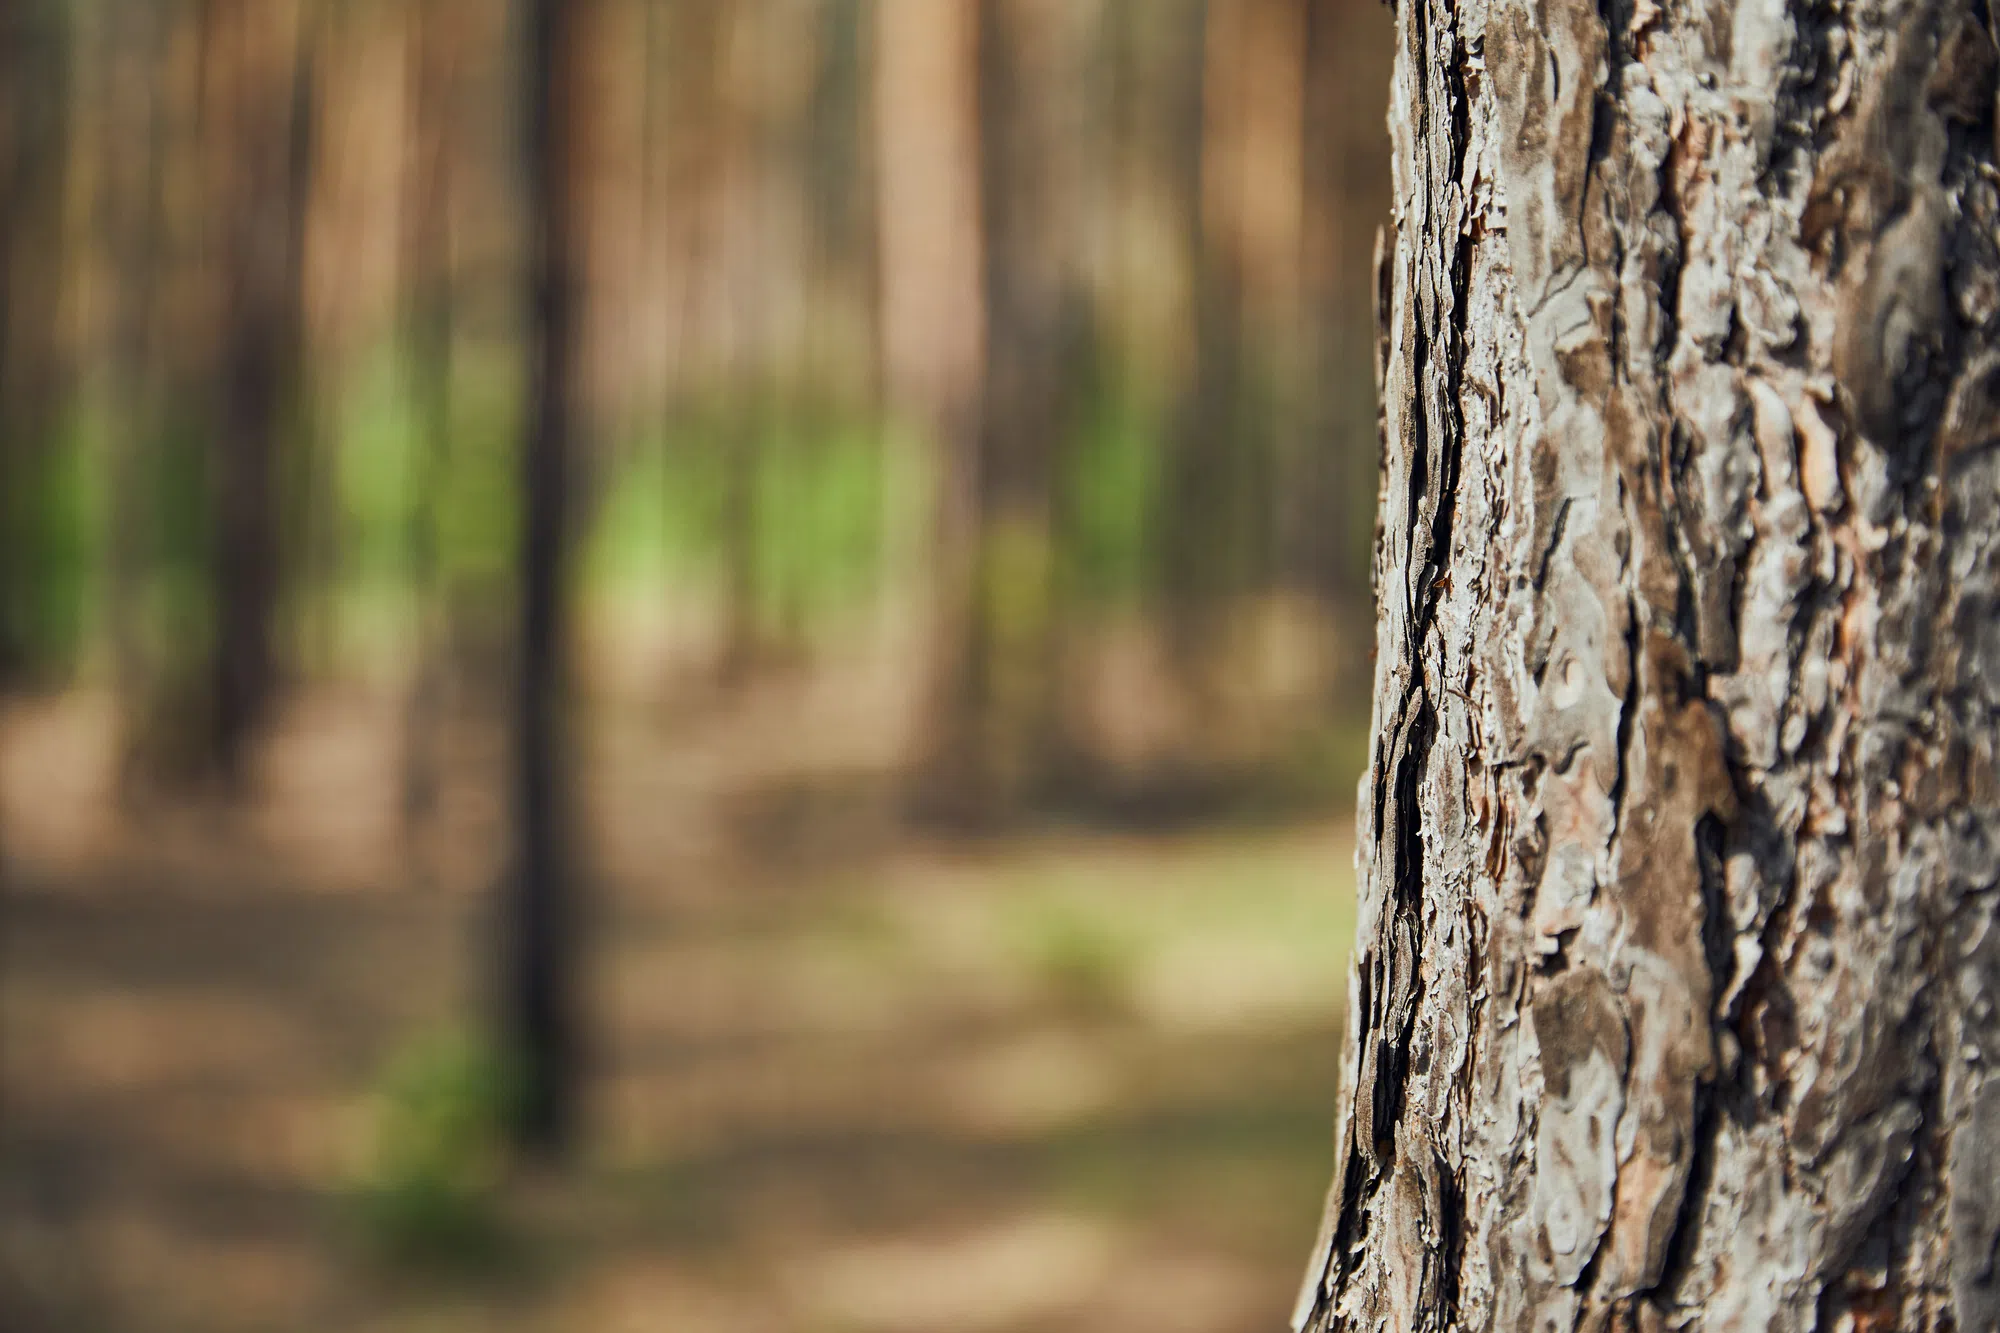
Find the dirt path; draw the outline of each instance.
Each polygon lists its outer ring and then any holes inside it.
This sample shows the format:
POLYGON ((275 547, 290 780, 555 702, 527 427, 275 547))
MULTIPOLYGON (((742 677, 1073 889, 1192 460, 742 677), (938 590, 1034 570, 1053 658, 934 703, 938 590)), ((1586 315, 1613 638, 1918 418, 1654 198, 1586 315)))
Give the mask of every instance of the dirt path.
POLYGON ((892 820, 869 728, 853 727, 846 755, 800 752, 767 717, 757 745, 726 722, 603 721, 592 731, 585 787, 595 854, 591 1140, 567 1179, 515 1181, 495 1205, 511 1242, 498 1269, 400 1271, 372 1258, 351 1204, 391 1055, 476 1010, 482 891, 496 866, 496 745, 476 727, 459 736, 439 820, 418 844, 397 831, 392 706, 332 696, 302 705, 274 748, 256 808, 228 817, 177 809, 136 828, 110 813, 101 759, 102 705, 74 698, 14 710, 0 736, 10 879, 0 971, 0 1327, 70 1333, 268 1330, 813 1330, 1272 1329, 1284 1317, 1325 1178, 1352 847, 1341 825, 1156 838, 1057 833, 970 848, 913 840, 892 820))

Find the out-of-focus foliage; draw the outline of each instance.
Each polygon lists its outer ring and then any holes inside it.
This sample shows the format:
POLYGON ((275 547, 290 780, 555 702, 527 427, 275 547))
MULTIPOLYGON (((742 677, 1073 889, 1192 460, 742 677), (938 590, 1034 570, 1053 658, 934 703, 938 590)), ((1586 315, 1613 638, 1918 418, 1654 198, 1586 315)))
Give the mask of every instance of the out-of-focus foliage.
MULTIPOLYGON (((584 653, 615 652, 638 605, 676 628, 652 677, 668 690, 707 654, 731 682, 808 664, 870 625, 929 625, 903 652, 929 750, 999 743, 1026 776, 1051 746, 1114 788, 1193 768, 1285 770, 1277 752, 1222 753, 1213 738, 1327 716, 1356 659, 1372 448, 1365 259, 1383 196, 1374 95, 1344 50, 1373 17, 1331 0, 1234 0, 1222 5, 1096 0, 1035 16, 1028 0, 969 0, 943 23, 909 0, 750 0, 692 7, 596 0, 583 13, 575 163, 583 422, 571 538, 584 653), (1281 603, 1292 620, 1288 695, 1247 662, 1245 625, 1281 603), (1103 701, 1132 653, 1145 660, 1152 739, 1134 751, 1103 701), (975 677, 985 653, 1012 703, 977 725, 950 710, 983 708, 975 677)), ((513 137, 519 58, 504 7, 459 0, 94 3, 22 7, 11 39, 0 316, 0 540, 5 672, 16 682, 108 681, 127 696, 136 760, 162 728, 189 733, 162 753, 194 761, 234 689, 441 673, 499 684, 518 564, 525 217, 513 137)), ((1031 803, 1079 785, 1024 778, 1031 803)))
POLYGON ((26 1328, 783 1328, 1088 1327, 1266 1327, 1317 1199, 1331 1040, 1347 809, 1363 755, 1375 438, 1371 249, 1386 206, 1387 11, 1373 0, 18 0, 0 5, 0 871, 10 897, 0 944, 0 1317, 26 1328), (536 1054, 508 1022, 541 1003, 580 1109, 569 1173, 548 1170, 511 1134, 536 1054), (407 1264, 481 1273, 416 1313, 374 1281, 407 1264), (493 1297, 483 1278, 530 1252, 552 1264, 545 1289, 493 1297), (362 1146, 327 1128, 360 1104, 362 1146))
POLYGON ((508 1241, 498 1198, 514 1161, 505 1130, 511 1102, 519 1092, 516 1065, 485 1039, 461 1032, 443 1032, 413 1040, 390 1059, 369 1102, 359 1165, 349 1191, 350 1212, 361 1241, 387 1261, 422 1265, 484 1263, 500 1258, 508 1241))

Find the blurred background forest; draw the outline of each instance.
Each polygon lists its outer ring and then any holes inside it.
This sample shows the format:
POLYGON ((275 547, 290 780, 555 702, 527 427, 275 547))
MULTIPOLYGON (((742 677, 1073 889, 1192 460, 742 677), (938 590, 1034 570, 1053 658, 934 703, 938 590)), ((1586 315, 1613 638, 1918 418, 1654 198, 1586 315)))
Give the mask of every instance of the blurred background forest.
POLYGON ((1366 741, 1375 451, 1373 246, 1388 206, 1385 110, 1392 15, 1373 0, 0 0, 0 1325, 10 1330, 1268 1328, 1284 1316, 1326 1179, 1351 897, 1351 805, 1366 741))

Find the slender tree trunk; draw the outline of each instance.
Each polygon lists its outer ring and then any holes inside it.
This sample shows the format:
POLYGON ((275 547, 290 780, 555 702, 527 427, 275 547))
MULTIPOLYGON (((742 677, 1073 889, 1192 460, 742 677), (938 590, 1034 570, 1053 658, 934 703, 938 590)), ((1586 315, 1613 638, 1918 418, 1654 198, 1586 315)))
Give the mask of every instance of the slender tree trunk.
POLYGON ((1199 109, 1181 169, 1193 283, 1194 363, 1173 429, 1163 493, 1161 572, 1171 658, 1205 748, 1214 746, 1231 721, 1220 709, 1223 679, 1240 659, 1231 650, 1231 612, 1244 596, 1267 586, 1275 569, 1270 541, 1277 511, 1278 383, 1274 333, 1285 322, 1279 312, 1296 284, 1300 214, 1296 157, 1285 163, 1282 142, 1297 150, 1296 136, 1276 132, 1301 116, 1298 100, 1303 73, 1303 9, 1293 0, 1209 0, 1203 7, 1199 63, 1187 78, 1199 109))
POLYGON ((807 304, 803 375, 816 403, 829 393, 845 406, 878 387, 872 341, 866 337, 874 325, 876 276, 871 179, 875 166, 863 114, 867 100, 865 44, 867 9, 866 0, 825 0, 814 20, 810 93, 801 102, 802 123, 796 135, 805 211, 807 304))
POLYGON ((16 253, 22 221, 27 149, 25 57, 26 25, 17 0, 0 8, 0 144, 0 686, 13 684, 28 656, 25 602, 28 578, 22 533, 27 507, 22 499, 25 451, 17 421, 16 382, 20 379, 16 253))
POLYGON ((1994 169, 1994 49, 1983 6, 1952 0, 1851 8, 1775 0, 1711 9, 1509 0, 1484 8, 1408 0, 1401 9, 1392 114, 1397 235, 1381 276, 1386 441, 1377 578, 1376 740, 1361 794, 1360 908, 1336 1177, 1298 1322, 1318 1328, 1921 1329, 1987 1333, 2000 1326, 2000 928, 2000 803, 1995 747, 2000 704, 2000 192, 1994 169))
MULTIPOLYGON (((977 450, 986 330, 979 153, 980 31, 975 4, 886 3, 875 6, 874 112, 877 144, 881 363, 889 407, 925 435, 938 471, 932 521, 933 663, 928 714, 934 728, 953 714, 949 694, 959 670, 960 637, 950 630, 969 616, 978 487, 977 450)), ((949 735, 930 735, 921 805, 938 804, 932 790, 954 748, 949 735)))
POLYGON ((568 842, 566 718, 570 490, 582 410, 580 350, 582 114, 588 99, 580 78, 589 0, 527 0, 525 47, 528 220, 528 400, 520 475, 525 522, 519 569, 521 602, 513 764, 515 857, 503 907, 503 1025, 506 1045, 521 1063, 525 1084, 514 1129, 523 1147, 553 1153, 564 1147, 575 1120, 579 1030, 576 968, 577 908, 568 842))
POLYGON ((108 96, 100 124, 107 181, 100 205, 111 270, 118 283, 105 352, 109 424, 106 468, 108 488, 104 599, 114 687, 128 725, 142 718, 152 656, 145 623, 144 584, 152 548, 146 480, 163 404, 158 331, 165 254, 163 209, 168 122, 163 73, 172 25, 154 4, 142 4, 118 9, 117 21, 104 24, 102 41, 108 96))
POLYGON ((1233 193, 1217 168, 1231 119, 1223 113, 1236 81, 1219 76, 1231 52, 1223 48, 1241 8, 1234 0, 1198 0, 1190 17, 1197 31, 1171 81, 1178 92, 1176 151, 1172 174, 1174 215, 1182 220, 1182 257, 1189 278, 1190 363, 1169 429, 1157 528, 1161 604, 1172 664, 1180 684, 1201 712, 1206 660, 1226 655, 1207 646, 1221 635, 1216 609, 1239 564, 1242 541, 1240 509, 1228 487, 1233 454, 1248 454, 1233 437, 1232 415, 1240 393, 1241 303, 1236 271, 1222 228, 1210 224, 1227 217, 1233 193))
POLYGON ((52 644, 50 572, 38 567, 49 517, 43 513, 64 379, 59 332, 65 247, 65 205, 71 110, 69 17, 65 8, 23 0, 0 0, 0 686, 52 664, 39 658, 52 644))
POLYGON ((710 350, 701 340, 714 321, 709 296, 716 256, 721 248, 723 186, 727 145, 734 132, 722 99, 720 63, 727 49, 727 14, 719 5, 706 2, 651 8, 655 42, 662 63, 650 79, 666 85, 654 98, 656 149, 660 162, 651 199, 654 220, 646 228, 663 257, 665 324, 662 341, 669 357, 661 372, 667 386, 662 405, 670 422, 685 412, 708 367, 701 357, 710 350))
MULTIPOLYGON (((971 453, 961 445, 977 420, 984 333, 978 159, 978 32, 972 5, 888 3, 874 6, 874 106, 879 197, 877 209, 883 376, 890 405, 935 438, 950 463, 971 453)), ((945 486, 952 494, 965 488, 956 479, 945 486)))
POLYGON ((451 249, 452 155, 457 93, 450 0, 414 0, 408 10, 406 93, 410 131, 403 196, 402 275, 408 385, 415 402, 417 437, 411 460, 407 540, 413 614, 414 665, 403 725, 402 808, 404 835, 411 849, 434 809, 440 780, 440 711, 445 703, 447 599, 441 573, 437 505, 450 450, 453 323, 453 271, 451 249))
POLYGON ((971 454, 960 461, 963 507, 946 516, 968 525, 946 539, 957 558, 940 563, 943 577, 966 582, 941 594, 939 676, 934 698, 933 745, 920 804, 927 812, 958 821, 984 824, 1007 817, 1046 791, 1054 771, 1055 737, 1052 489, 1057 450, 1075 424, 1086 341, 1077 145, 1087 127, 1081 114, 1073 7, 1048 0, 983 0, 976 6, 978 154, 983 332, 978 422, 954 443, 971 454))
POLYGON ((745 684, 765 655, 760 596, 764 587, 761 489, 767 465, 770 323, 766 268, 775 261, 773 227, 765 193, 769 130, 762 66, 771 6, 756 0, 740 0, 720 8, 713 120, 704 130, 715 139, 717 201, 718 302, 711 308, 722 334, 720 429, 715 441, 722 454, 721 539, 723 619, 718 677, 726 685, 745 684))
POLYGON ((280 588, 280 475, 282 448, 297 397, 310 101, 301 33, 304 5, 266 0, 214 0, 204 32, 220 207, 213 238, 223 276, 223 315, 211 479, 212 502, 211 593, 215 623, 209 678, 209 757, 225 778, 240 778, 247 745, 265 720, 276 682, 275 632, 280 588))

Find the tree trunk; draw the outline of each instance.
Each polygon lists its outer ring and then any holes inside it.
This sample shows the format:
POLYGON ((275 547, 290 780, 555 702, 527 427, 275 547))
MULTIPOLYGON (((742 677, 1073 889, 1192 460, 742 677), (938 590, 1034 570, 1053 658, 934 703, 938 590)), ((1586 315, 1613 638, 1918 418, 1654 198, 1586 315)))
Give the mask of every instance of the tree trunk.
POLYGON ((940 522, 964 526, 944 534, 937 658, 930 755, 924 767, 920 811, 953 822, 984 825, 1005 819, 1047 792, 1060 750, 1053 684, 1055 647, 1052 491, 1057 452, 1075 426, 1086 341, 1078 142, 1087 129, 1082 111, 1076 9, 1047 0, 982 0, 976 7, 976 106, 982 331, 977 423, 949 442, 969 454, 949 462, 963 488, 940 522))
POLYGON ((58 572, 44 567, 56 519, 47 513, 52 477, 59 464, 56 430, 67 378, 61 347, 68 155, 72 146, 69 14, 61 7, 16 0, 0 0, 0 686, 48 670, 68 607, 59 607, 58 572))
POLYGON ((1335 1184, 1297 1318, 1309 1328, 1992 1329, 2000 1326, 2000 1049, 1996 715, 2000 710, 2000 197, 1994 166, 1994 50, 1983 7, 1947 0, 1864 8, 1765 0, 1714 9, 1503 0, 1490 7, 1404 0, 1392 107, 1397 237, 1380 277, 1385 450, 1379 544, 1375 743, 1360 795, 1362 888, 1335 1184))
POLYGON ((525 521, 519 568, 521 598, 513 760, 515 857, 503 906, 503 1033, 510 1056, 519 1061, 524 1084, 513 1128, 522 1147, 545 1154, 561 1150, 573 1129, 579 1051, 576 982, 577 908, 567 842, 565 715, 570 485, 581 415, 579 340, 582 122, 587 93, 581 77, 588 0, 527 0, 525 51, 528 230, 527 410, 520 477, 525 521))
POLYGON ((770 5, 739 1, 719 11, 712 121, 704 128, 715 155, 716 304, 711 309, 721 330, 720 419, 716 442, 722 457, 722 491, 719 517, 723 589, 719 682, 736 687, 747 682, 765 655, 761 602, 769 571, 763 568, 764 520, 761 491, 767 460, 772 315, 768 268, 778 261, 768 190, 770 131, 764 74, 770 5))
MULTIPOLYGON (((104 24, 100 34, 106 101, 98 123, 106 180, 96 208, 117 290, 106 337, 104 378, 108 399, 106 474, 108 493, 103 598, 113 685, 127 724, 143 721, 143 704, 156 651, 146 634, 144 587, 154 549, 150 522, 157 503, 147 484, 165 400, 159 326, 165 283, 165 174, 169 121, 164 68, 173 23, 156 5, 139 5, 104 24)), ((121 771, 121 797, 133 794, 123 781, 133 774, 121 771)))
POLYGON ((401 814, 407 849, 415 856, 418 837, 435 809, 440 781, 440 713, 445 703, 447 598, 440 566, 439 497, 451 450, 455 278, 451 247, 454 148, 458 119, 457 37, 448 0, 417 0, 407 8, 405 93, 408 119, 401 243, 405 366, 416 419, 416 438, 411 454, 406 539, 411 590, 414 667, 404 715, 401 814))
POLYGON ((20 222, 24 149, 23 105, 19 73, 25 67, 21 19, 11 4, 0 11, 0 72, 7 84, 0 92, 0 686, 11 685, 27 658, 25 597, 28 575, 21 529, 22 445, 12 418, 18 340, 15 334, 15 253, 20 222))
MULTIPOLYGON (((874 106, 879 199, 880 356, 884 391, 891 409, 922 434, 938 465, 933 520, 935 662, 929 715, 934 727, 954 716, 952 701, 960 637, 951 630, 969 618, 976 532, 977 458, 986 331, 981 185, 978 169, 980 136, 980 27, 975 5, 894 3, 874 6, 874 106)), ((937 735, 922 767, 942 776, 955 749, 952 740, 937 735)), ((927 789, 919 803, 938 804, 927 789)))
POLYGON ((1216 753, 1235 724, 1223 708, 1224 682, 1241 667, 1232 614, 1247 596, 1272 587, 1284 483, 1296 482, 1280 465, 1280 425, 1287 389, 1278 354, 1281 333, 1296 341, 1294 310, 1300 278, 1302 203, 1298 190, 1306 12, 1299 0, 1210 0, 1203 7, 1199 65, 1189 73, 1189 91, 1199 100, 1197 130, 1189 138, 1182 172, 1193 286, 1194 362, 1173 432, 1163 495, 1161 581, 1171 658, 1193 718, 1198 751, 1216 753))
POLYGON ((204 34, 218 134, 213 146, 224 210, 214 221, 224 305, 211 477, 214 532, 210 557, 215 636, 210 664, 209 755, 220 774, 240 779, 248 745, 264 720, 276 687, 275 631, 280 587, 279 493, 282 446, 296 397, 301 331, 303 224, 308 179, 309 96, 302 5, 229 0, 210 9, 204 34))
POLYGON ((1182 218, 1191 289, 1192 360, 1171 430, 1158 520, 1161 594, 1172 664, 1202 731, 1215 730, 1214 688, 1217 664, 1228 660, 1225 605, 1248 590, 1259 516, 1253 493, 1266 442, 1247 419, 1245 386, 1248 361, 1237 206, 1243 182, 1240 167, 1242 93, 1254 76, 1242 60, 1242 34, 1251 5, 1239 0, 1204 0, 1195 16, 1201 31, 1179 80, 1192 104, 1183 129, 1176 178, 1176 214, 1182 218))

